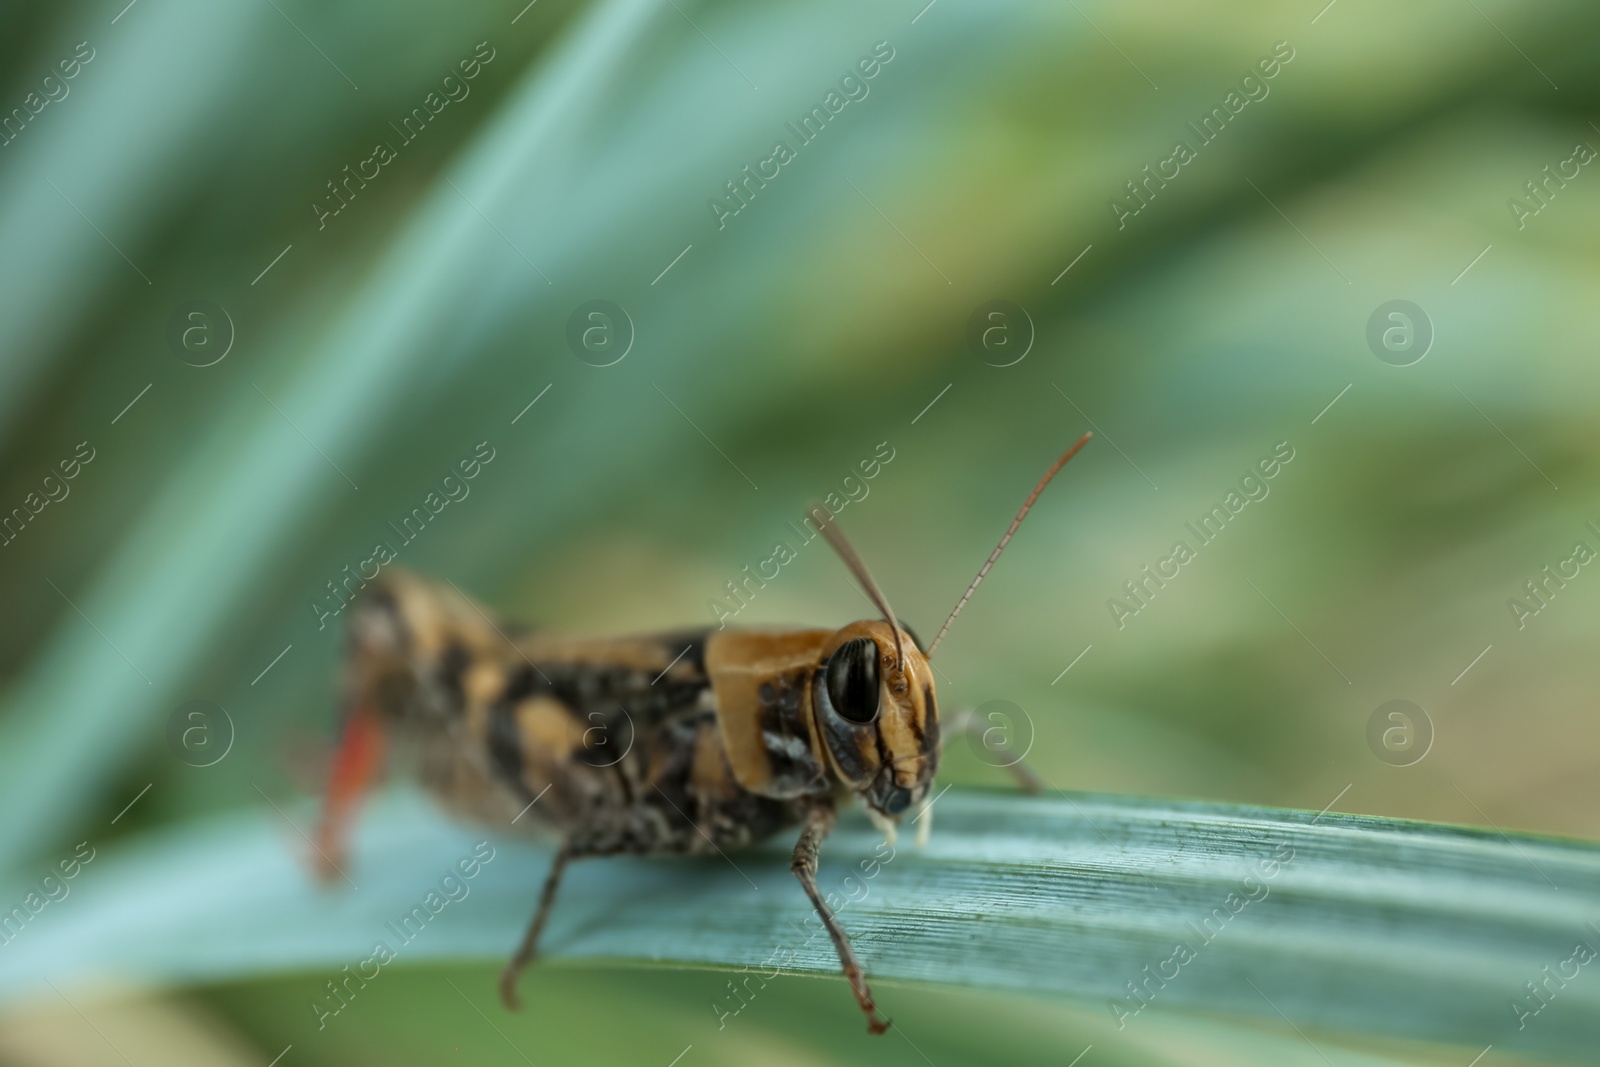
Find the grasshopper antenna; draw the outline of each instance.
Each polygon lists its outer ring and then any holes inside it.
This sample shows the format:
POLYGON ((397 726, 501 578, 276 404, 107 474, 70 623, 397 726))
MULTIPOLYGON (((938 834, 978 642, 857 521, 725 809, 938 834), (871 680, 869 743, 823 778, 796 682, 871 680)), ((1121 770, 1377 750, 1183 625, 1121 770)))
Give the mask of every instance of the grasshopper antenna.
POLYGON ((830 545, 851 570, 894 633, 898 666, 903 669, 904 661, 901 630, 895 615, 886 598, 859 556, 839 529, 832 514, 825 506, 818 504, 810 510, 814 519, 819 513, 826 518, 820 523, 820 530, 830 545))
POLYGON ((1092 432, 1087 432, 1048 469, 1032 490, 996 547, 966 590, 928 648, 925 656, 930 659, 947 632, 978 586, 1001 554, 1043 490, 1061 469, 1091 438, 1092 432))

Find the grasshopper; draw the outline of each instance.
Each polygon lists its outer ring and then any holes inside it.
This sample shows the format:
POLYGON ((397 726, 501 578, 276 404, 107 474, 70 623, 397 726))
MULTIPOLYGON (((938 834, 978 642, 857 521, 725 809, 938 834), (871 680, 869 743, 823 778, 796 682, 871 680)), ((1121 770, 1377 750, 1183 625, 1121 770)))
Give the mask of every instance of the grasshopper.
MULTIPOLYGON (((888 839, 907 812, 920 811, 919 840, 931 826, 930 794, 941 756, 941 728, 930 658, 1049 481, 1089 440, 1087 433, 1046 471, 929 646, 899 623, 885 596, 826 508, 814 506, 811 516, 881 615, 837 629, 704 629, 616 639, 575 639, 509 626, 453 586, 397 570, 363 593, 349 612, 342 737, 328 788, 317 848, 335 867, 360 796, 381 766, 391 740, 405 745, 427 790, 457 815, 502 825, 532 811, 529 822, 560 840, 529 926, 499 980, 502 1000, 515 1009, 517 976, 534 957, 566 868, 574 859, 631 854, 732 852, 798 826, 790 866, 832 939, 845 976, 873 1034, 887 1029, 847 935, 817 888, 818 856, 841 804, 853 795, 888 839)), ((1019 762, 1016 767, 1025 788, 1035 781, 1019 762)))

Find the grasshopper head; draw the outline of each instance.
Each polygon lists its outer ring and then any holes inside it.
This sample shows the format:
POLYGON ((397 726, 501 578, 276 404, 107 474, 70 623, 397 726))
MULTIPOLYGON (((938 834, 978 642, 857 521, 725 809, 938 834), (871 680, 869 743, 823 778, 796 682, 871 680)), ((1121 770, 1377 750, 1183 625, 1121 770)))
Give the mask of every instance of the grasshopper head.
MULTIPOLYGON (((811 517, 882 616, 881 620, 857 622, 835 633, 825 645, 813 682, 813 700, 818 728, 835 775, 863 799, 870 817, 890 835, 906 809, 926 802, 938 764, 940 735, 930 659, 966 603, 1000 555, 1046 485, 1092 436, 1088 432, 1050 466, 1034 487, 996 547, 926 650, 897 620, 883 593, 826 508, 814 506, 811 517)), ((917 836, 924 837, 929 823, 924 821, 917 836)))
POLYGON ((931 667, 912 636, 901 628, 898 642, 888 622, 875 620, 854 623, 835 633, 823 648, 823 656, 812 683, 817 726, 835 775, 860 797, 875 822, 894 822, 926 798, 938 767, 939 723, 931 667))

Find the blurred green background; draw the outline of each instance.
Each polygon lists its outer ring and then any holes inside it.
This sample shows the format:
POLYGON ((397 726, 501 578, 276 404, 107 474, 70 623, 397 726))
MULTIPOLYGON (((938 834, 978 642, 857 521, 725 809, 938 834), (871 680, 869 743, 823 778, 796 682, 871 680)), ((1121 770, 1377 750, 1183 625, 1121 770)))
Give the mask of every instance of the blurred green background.
MULTIPOLYGON (((483 440, 496 457, 397 561, 445 577, 511 616, 593 635, 712 622, 711 601, 884 441, 895 456, 840 518, 902 618, 931 637, 1043 467, 1087 428, 1098 436, 1056 482, 939 651, 944 706, 1014 701, 1038 771, 1060 788, 1211 798, 1596 836, 1595 584, 1586 565, 1520 623, 1507 601, 1600 536, 1594 437, 1600 177, 1575 161, 1535 199, 1523 187, 1600 146, 1595 8, 1575 2, 974 3, 408 2, 121 0, 0 7, 0 110, 14 116, 0 160, 0 509, 25 508, 1 553, 0 870, 19 879, 87 836, 99 843, 232 808, 292 803, 316 791, 331 735, 340 634, 309 606, 483 440), (169 714, 193 698, 226 707, 237 736, 224 761, 191 768, 165 742, 169 714), (1369 318, 1392 299, 1419 305, 1433 339, 1421 361, 1381 360, 1367 342, 1369 318), (568 319, 596 298, 624 308, 634 341, 619 363, 574 355, 568 319), (1282 441, 1295 457, 1204 547, 1187 530, 1282 441), (788 131, 881 41, 893 57, 808 145, 788 131), (708 202, 782 140, 798 154, 722 226, 708 202), (1182 539, 1197 555, 1120 626, 1108 603, 1182 539), (1420 762, 1369 745, 1369 719, 1389 699, 1414 701, 1420 762), (1191 130, 1274 51, 1292 56, 1209 144, 1191 130), (206 338, 233 345, 214 365, 169 342, 170 323, 199 299, 215 305, 206 338), (1183 140, 1197 155, 1120 226, 1113 202, 1183 140), (408 144, 394 128, 475 53, 493 56, 408 144), (400 150, 335 216, 327 190, 382 140, 400 150), (972 316, 993 299, 1026 309, 1008 320, 1010 349, 973 347, 972 316), (94 456, 64 488, 44 479, 83 442, 94 456)), ((899 992, 910 1041, 866 1039, 836 984, 789 981, 737 1039, 695 1047, 701 1062, 1068 1062, 1101 1012, 944 989, 899 992)), ((680 1026, 722 988, 719 975, 565 966, 529 974, 527 999, 550 1010, 494 1020, 534 1061, 667 1062, 680 1026)), ((265 1063, 304 1025, 303 982, 279 979, 107 1006, 102 1023, 164 1062, 265 1063)), ((296 1044, 293 1063, 524 1062, 422 969, 392 982, 334 1042, 296 1044)), ((1291 1029, 1194 1018, 1093 1055, 1100 1062, 1300 1062, 1291 1029)), ((836 626, 864 613, 837 560, 811 546, 755 596, 736 622, 836 626)), ((110 1063, 78 1017, 56 1002, 0 1019, 0 1062, 110 1063)), ((999 785, 1004 776, 953 746, 946 780, 999 785)), ((1458 1062, 1460 1049, 1404 1049, 1406 1062, 1458 1062)))

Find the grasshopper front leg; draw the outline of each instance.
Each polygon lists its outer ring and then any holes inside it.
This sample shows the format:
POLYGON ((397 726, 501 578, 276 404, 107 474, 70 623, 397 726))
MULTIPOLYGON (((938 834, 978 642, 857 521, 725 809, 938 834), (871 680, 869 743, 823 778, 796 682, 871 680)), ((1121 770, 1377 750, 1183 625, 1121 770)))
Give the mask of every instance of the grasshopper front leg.
MULTIPOLYGON (((994 753, 1004 761, 999 765, 1011 775, 1020 789, 1033 796, 1043 792, 1044 782, 1003 737, 997 739, 990 736, 997 728, 985 728, 971 709, 960 712, 950 720, 940 741, 942 757, 943 737, 955 734, 964 734, 977 736, 987 751, 994 753)), ((915 819, 918 825, 916 843, 918 848, 925 847, 931 835, 933 801, 938 797, 931 794, 924 801, 915 819)))
POLYGON ((1019 789, 1031 795, 1043 793, 1044 782, 1024 761, 1024 754, 1016 752, 1014 747, 1004 737, 1004 730, 999 727, 986 727, 973 710, 967 709, 961 711, 950 720, 946 728, 947 734, 970 734, 976 736, 987 750, 1003 761, 994 765, 1001 767, 1013 777, 1019 789))
POLYGON ((537 907, 518 949, 501 973, 499 987, 502 1001, 508 1010, 517 1010, 521 1004, 515 987, 520 973, 536 957, 539 938, 548 920, 566 866, 577 854, 570 840, 564 842, 554 857, 545 881, 537 907))
POLYGON ((800 882, 832 939, 844 974, 850 983, 861 1010, 867 1015, 869 1033, 882 1034, 888 1030, 891 1021, 879 1015, 864 976, 864 972, 842 927, 818 890, 816 879, 821 843, 836 823, 836 815, 832 804, 817 803, 808 810, 804 827, 792 853, 791 870, 800 882))

